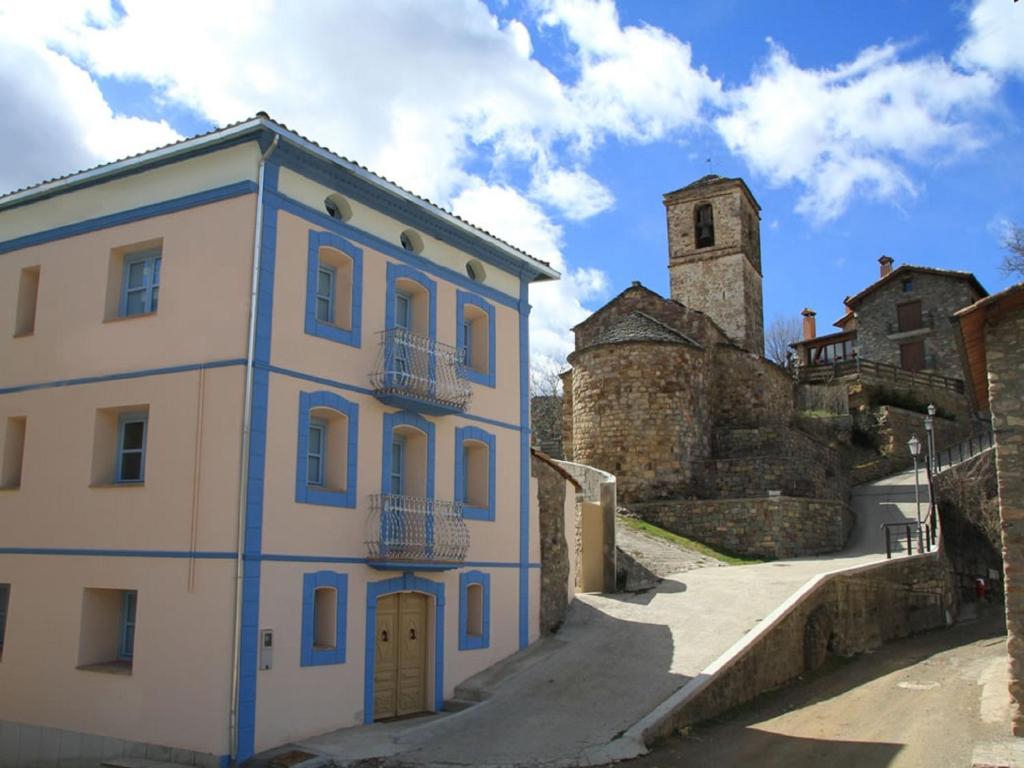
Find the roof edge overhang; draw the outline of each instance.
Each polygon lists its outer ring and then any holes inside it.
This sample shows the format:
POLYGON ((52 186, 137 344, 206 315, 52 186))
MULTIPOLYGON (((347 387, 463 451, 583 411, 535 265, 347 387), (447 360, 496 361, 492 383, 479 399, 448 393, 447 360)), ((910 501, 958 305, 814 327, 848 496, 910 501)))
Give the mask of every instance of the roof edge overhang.
POLYGON ((275 136, 301 153, 330 166, 341 169, 381 195, 397 203, 404 212, 418 214, 413 218, 433 220, 455 242, 468 240, 477 244, 496 257, 497 266, 507 269, 529 281, 560 279, 560 273, 552 267, 435 205, 362 167, 333 153, 269 118, 258 116, 243 122, 140 154, 47 182, 0 197, 0 211, 24 205, 171 163, 249 140, 257 141, 264 150, 269 146, 275 136))

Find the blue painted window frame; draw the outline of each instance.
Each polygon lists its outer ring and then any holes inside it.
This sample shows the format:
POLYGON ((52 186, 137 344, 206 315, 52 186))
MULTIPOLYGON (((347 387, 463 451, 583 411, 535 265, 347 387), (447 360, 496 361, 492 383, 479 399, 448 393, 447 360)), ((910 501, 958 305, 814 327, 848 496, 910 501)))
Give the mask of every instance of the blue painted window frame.
POLYGON ((457 290, 456 297, 456 348, 460 350, 467 349, 471 341, 466 335, 468 322, 466 321, 465 310, 466 306, 472 306, 482 309, 487 316, 488 356, 486 371, 482 372, 470 367, 470 355, 467 354, 464 369, 465 376, 468 380, 492 388, 496 386, 496 352, 495 345, 496 335, 494 306, 480 297, 465 291, 457 290))
POLYGON ((115 484, 141 484, 145 482, 146 449, 148 438, 148 412, 132 412, 130 413, 122 413, 118 415, 116 464, 115 469, 115 484), (143 433, 141 445, 141 449, 125 449, 124 444, 124 433, 127 423, 143 423, 143 433), (124 457, 126 452, 136 452, 140 453, 140 476, 136 479, 124 479, 124 457))
POLYGON ((346 654, 348 584, 348 574, 329 571, 317 571, 317 572, 303 574, 301 644, 300 665, 304 667, 346 663, 346 654), (321 588, 335 589, 336 595, 336 620, 335 647, 330 649, 315 648, 315 591, 321 588))
POLYGON ((335 314, 334 310, 335 304, 337 282, 336 277, 336 268, 320 264, 318 268, 316 292, 315 319, 321 323, 333 324, 335 314), (322 277, 327 277, 327 289, 325 294, 321 289, 322 277), (321 317, 320 306, 326 306, 325 317, 321 317))
POLYGON ((386 277, 387 282, 385 315, 387 329, 396 328, 396 296, 401 293, 396 284, 399 279, 407 279, 418 283, 423 286, 429 296, 428 319, 428 337, 436 340, 436 319, 437 291, 436 282, 423 273, 406 265, 388 261, 386 277))
MULTIPOLYGON (((332 392, 318 391, 314 392, 300 392, 299 402, 295 502, 349 508, 355 508, 357 493, 359 406, 332 392), (347 417, 347 436, 346 487, 343 491, 310 485, 308 481, 308 438, 310 426, 317 420, 311 418, 311 411, 320 408, 330 409, 347 417)), ((327 457, 328 426, 323 435, 323 455, 327 457)))
POLYGON ((459 650, 473 650, 489 648, 490 642, 490 575, 481 571, 474 570, 459 574, 459 583, 460 600, 459 609, 459 650), (482 592, 482 633, 478 635, 471 635, 468 631, 469 605, 469 593, 471 585, 480 585, 482 592))
POLYGON ((326 421, 322 419, 310 418, 307 434, 307 486, 324 486, 324 468, 327 458, 326 441, 328 426, 326 421), (318 433, 319 450, 314 450, 310 439, 314 433, 318 433), (311 470, 313 458, 317 460, 317 471, 314 475, 311 470))
POLYGON ((426 461, 425 492, 426 498, 433 499, 435 490, 435 425, 420 415, 409 411, 402 411, 391 413, 385 413, 383 420, 383 439, 381 493, 385 495, 392 493, 392 448, 395 436, 394 429, 403 426, 413 427, 426 435, 426 461))
POLYGON ((495 450, 496 440, 495 435, 477 427, 456 427, 455 446, 455 500, 463 503, 463 517, 467 519, 487 521, 495 521, 495 473, 496 463, 495 450), (466 443, 469 439, 483 443, 488 447, 488 504, 484 507, 469 506, 466 502, 468 483, 466 472, 466 443))
POLYGON ((135 635, 137 615, 137 590, 123 590, 121 594, 121 615, 119 631, 118 660, 132 661, 134 654, 135 635))
POLYGON ((123 260, 121 290, 119 305, 119 316, 124 317, 140 316, 153 313, 157 311, 159 300, 160 276, 162 261, 162 249, 157 248, 126 255, 123 260), (129 288, 129 277, 131 266, 142 263, 143 269, 143 285, 133 288, 129 288), (139 311, 129 313, 128 304, 129 293, 137 293, 141 292, 143 299, 143 308, 139 311))
MULTIPOLYGON (((307 289, 305 319, 305 333, 352 347, 361 347, 362 293, 362 281, 363 251, 344 238, 330 232, 310 230, 308 236, 307 279, 307 289), (320 268, 320 252, 322 248, 330 248, 339 251, 352 260, 351 329, 343 329, 331 322, 324 322, 318 319, 317 303, 320 268)), ((331 315, 333 319, 336 302, 337 279, 333 280, 334 292, 331 303, 332 307, 331 315)))
POLYGON ((6 625, 8 611, 10 591, 10 584, 0 584, 0 652, 1 654, 4 646, 6 625))

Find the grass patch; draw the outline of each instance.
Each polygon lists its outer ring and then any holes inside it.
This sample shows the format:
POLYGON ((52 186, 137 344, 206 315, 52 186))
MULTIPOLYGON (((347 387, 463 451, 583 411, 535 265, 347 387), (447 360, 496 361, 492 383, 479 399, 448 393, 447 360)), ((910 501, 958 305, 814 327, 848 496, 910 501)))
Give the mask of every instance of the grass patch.
POLYGON ((628 528, 668 542, 682 548, 693 551, 731 565, 742 565, 765 562, 764 558, 748 557, 742 557, 714 549, 706 545, 658 527, 635 517, 619 516, 619 521, 628 528))

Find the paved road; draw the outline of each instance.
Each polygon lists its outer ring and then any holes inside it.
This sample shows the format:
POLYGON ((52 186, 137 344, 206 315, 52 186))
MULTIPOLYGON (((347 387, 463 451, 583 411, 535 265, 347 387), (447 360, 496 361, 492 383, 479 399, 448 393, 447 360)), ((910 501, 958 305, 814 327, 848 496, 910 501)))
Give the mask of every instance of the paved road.
MULTIPOLYGON (((883 546, 878 522, 907 514, 907 476, 902 477, 858 489, 853 501, 858 513, 858 527, 847 549, 834 555, 741 566, 699 568, 671 575, 648 593, 617 595, 580 594, 560 632, 486 674, 477 688, 487 695, 486 701, 454 715, 340 730, 300 742, 302 748, 341 760, 392 755, 399 764, 499 766, 520 765, 585 765, 608 760, 608 745, 737 642, 811 578, 824 572, 881 560, 883 546)), ((913 514, 913 487, 909 487, 909 514, 913 514)))
POLYGON ((1005 739, 1009 732, 1005 632, 1001 604, 984 609, 979 620, 888 644, 880 650, 848 660, 832 661, 824 670, 801 682, 762 697, 750 706, 715 723, 692 729, 684 736, 673 737, 643 757, 620 764, 632 768, 651 768, 755 765, 759 768, 788 768, 825 765, 831 768, 970 766, 973 746, 980 741, 1005 739))

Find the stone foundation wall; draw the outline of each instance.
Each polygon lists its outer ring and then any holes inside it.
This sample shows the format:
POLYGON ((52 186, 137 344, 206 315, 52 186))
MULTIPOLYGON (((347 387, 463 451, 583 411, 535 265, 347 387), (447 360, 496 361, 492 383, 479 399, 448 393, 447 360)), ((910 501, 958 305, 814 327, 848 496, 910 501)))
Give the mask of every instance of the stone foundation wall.
POLYGON ((732 347, 719 346, 714 349, 712 384, 714 394, 712 416, 716 427, 730 426, 751 427, 788 423, 794 412, 793 381, 787 372, 756 354, 749 353, 732 347))
POLYGON ((709 500, 678 500, 632 504, 628 507, 630 512, 655 525, 729 553, 748 557, 785 558, 829 553, 840 550, 844 546, 853 524, 853 514, 844 502, 790 497, 709 500))
POLYGON ((562 433, 562 460, 573 461, 573 378, 571 368, 560 374, 563 392, 561 401, 562 411, 562 419, 561 423, 562 433))
POLYGON ((885 642, 946 624, 947 618, 956 615, 956 601, 945 559, 939 553, 889 561, 850 572, 824 576, 805 595, 780 616, 762 621, 750 643, 710 679, 709 683, 687 700, 652 732, 643 734, 648 740, 719 715, 822 665, 829 653, 847 656, 877 648, 885 642))
POLYGON ((710 425, 705 351, 688 345, 639 342, 596 347, 575 353, 572 386, 572 460, 611 472, 619 478, 618 495, 623 502, 691 495, 694 465, 710 455, 710 425))
POLYGON ((990 407, 996 443, 996 460, 1001 522, 1009 656, 1010 660, 1010 687, 1014 736, 1024 736, 1024 311, 1018 310, 987 328, 986 341, 990 407))
MULTIPOLYGON (((565 520, 566 516, 565 507, 567 495, 571 502, 575 502, 575 486, 567 480, 565 474, 535 454, 532 458, 532 473, 538 482, 539 531, 541 560, 540 630, 542 634, 548 634, 558 629, 564 621, 568 606, 568 597, 570 585, 570 563, 565 520)), ((575 545, 576 533, 570 530, 569 535, 575 545)))
POLYGON ((704 462, 698 483, 699 495, 704 498, 742 498, 767 495, 769 491, 778 490, 782 495, 844 501, 848 500, 849 486, 838 452, 826 444, 800 431, 781 427, 720 429, 715 432, 713 440, 714 459, 704 462))

